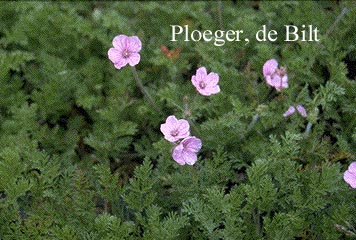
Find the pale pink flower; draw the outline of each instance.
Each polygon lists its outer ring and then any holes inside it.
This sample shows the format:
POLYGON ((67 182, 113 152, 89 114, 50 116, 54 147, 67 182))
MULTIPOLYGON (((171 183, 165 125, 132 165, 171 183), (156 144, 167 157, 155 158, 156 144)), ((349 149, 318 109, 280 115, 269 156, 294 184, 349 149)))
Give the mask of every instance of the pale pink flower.
POLYGON ((356 162, 353 162, 349 165, 348 170, 345 171, 343 177, 346 182, 353 188, 356 188, 356 162))
POLYGON ((288 110, 282 115, 285 117, 287 117, 293 114, 297 108, 298 113, 299 112, 301 116, 306 117, 307 117, 307 114, 305 108, 301 105, 297 105, 295 106, 290 106, 288 110))
POLYGON ((140 54, 138 53, 141 49, 142 45, 140 39, 136 36, 129 37, 125 35, 119 35, 114 38, 112 43, 114 47, 115 48, 110 48, 108 51, 108 57, 114 64, 115 68, 120 69, 128 64, 131 66, 134 66, 138 64, 140 60, 140 54))
POLYGON ((178 140, 189 136, 190 134, 190 130, 189 132, 190 127, 188 121, 183 119, 178 120, 175 116, 171 115, 172 116, 167 117, 165 124, 161 124, 160 129, 161 131, 164 135, 165 139, 171 142, 174 142, 178 140))
POLYGON ((205 67, 201 67, 196 71, 196 75, 193 75, 191 79, 192 83, 196 89, 201 95, 208 96, 219 93, 220 92, 220 88, 218 84, 219 80, 219 75, 216 73, 212 72, 208 74, 207 75, 207 71, 205 67))
POLYGON ((278 64, 277 60, 273 59, 267 60, 263 67, 263 74, 267 84, 273 87, 278 91, 279 91, 283 88, 288 88, 288 77, 286 73, 286 68, 284 67, 278 68, 278 64))
POLYGON ((183 165, 187 164, 189 165, 193 165, 197 160, 197 152, 201 149, 202 145, 202 144, 201 140, 193 136, 192 137, 188 137, 184 139, 173 149, 173 153, 172 156, 173 158, 178 164, 183 165))

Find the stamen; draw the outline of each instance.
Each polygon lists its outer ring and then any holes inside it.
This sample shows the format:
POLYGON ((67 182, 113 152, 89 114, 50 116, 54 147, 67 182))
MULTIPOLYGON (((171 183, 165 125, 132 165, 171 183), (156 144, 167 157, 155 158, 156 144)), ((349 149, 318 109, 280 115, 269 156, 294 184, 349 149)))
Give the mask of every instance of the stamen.
POLYGON ((202 90, 203 89, 207 86, 206 85, 202 80, 199 84, 199 86, 202 90))
POLYGON ((128 58, 130 55, 129 51, 128 50, 124 50, 122 54, 124 58, 128 58))
POLYGON ((176 130, 171 131, 171 136, 173 136, 173 137, 177 136, 179 132, 177 128, 176 130))

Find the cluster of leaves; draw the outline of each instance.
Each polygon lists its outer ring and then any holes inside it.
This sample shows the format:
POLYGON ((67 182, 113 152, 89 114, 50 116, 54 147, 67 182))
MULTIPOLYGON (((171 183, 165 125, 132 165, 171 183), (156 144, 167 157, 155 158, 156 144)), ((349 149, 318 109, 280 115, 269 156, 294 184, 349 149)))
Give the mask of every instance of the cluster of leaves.
POLYGON ((356 139, 356 91, 355 70, 356 56, 355 7, 352 2, 218 2, 79 2, 73 3, 19 2, 2 2, 0 16, 0 239, 293 239, 333 239, 356 236, 356 194, 342 179, 342 174, 355 159, 356 139), (188 119, 194 124, 191 131, 202 139, 203 147, 195 166, 180 166, 171 159, 170 144, 163 139, 158 127, 169 114, 188 119), (141 61, 137 68, 146 88, 165 115, 157 114, 146 101, 135 85, 129 68, 116 70, 106 56, 112 40, 117 34, 136 35, 142 40, 141 61), (172 25, 189 25, 191 29, 243 29, 251 43, 227 42, 222 48, 206 42, 170 42, 172 25), (312 24, 320 30, 320 42, 283 42, 282 38, 275 42, 253 42, 255 33, 264 25, 283 34, 285 24, 312 24), (208 98, 197 95, 189 80, 199 66, 206 66, 220 75, 220 93, 208 98), (279 94, 264 83, 262 69, 264 62, 275 57, 280 64, 288 67, 289 87, 279 94), (294 115, 286 119, 281 115, 294 103, 304 104, 309 114, 306 119, 294 115), (161 44, 172 49, 182 48, 173 58, 160 50, 161 44))

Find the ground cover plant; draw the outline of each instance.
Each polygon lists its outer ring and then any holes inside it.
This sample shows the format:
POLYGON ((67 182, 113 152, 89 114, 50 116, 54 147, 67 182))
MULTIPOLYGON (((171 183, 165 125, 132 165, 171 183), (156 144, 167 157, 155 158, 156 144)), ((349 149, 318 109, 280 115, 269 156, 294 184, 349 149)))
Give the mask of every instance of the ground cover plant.
POLYGON ((128 2, 2 2, 0 9, 0 239, 356 239, 356 80, 356 6, 354 1, 284 1, 128 2), (184 41, 184 36, 177 36, 177 41, 172 41, 172 24, 200 30, 243 30, 241 41, 184 41), (284 41, 285 25, 318 27, 320 41, 284 41), (281 34, 276 40, 256 41, 255 34, 264 26, 281 34))

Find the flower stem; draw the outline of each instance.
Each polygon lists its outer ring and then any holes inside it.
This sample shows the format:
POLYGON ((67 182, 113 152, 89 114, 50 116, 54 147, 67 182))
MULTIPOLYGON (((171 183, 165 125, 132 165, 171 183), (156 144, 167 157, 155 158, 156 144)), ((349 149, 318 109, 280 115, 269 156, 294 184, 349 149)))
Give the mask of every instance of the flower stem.
POLYGON ((332 32, 339 22, 344 16, 348 11, 348 8, 344 7, 342 11, 336 19, 334 23, 332 25, 327 31, 325 35, 326 36, 327 36, 332 32))
POLYGON ((218 18, 220 30, 224 30, 223 26, 222 13, 222 1, 220 0, 218 2, 218 18))
POLYGON ((147 92, 138 76, 137 70, 136 70, 135 66, 132 66, 131 68, 134 78, 136 82, 137 87, 138 87, 143 95, 146 96, 149 102, 152 106, 158 113, 162 114, 162 112, 158 106, 157 106, 149 93, 147 92))
POLYGON ((248 127, 247 132, 251 131, 258 120, 259 119, 259 115, 257 112, 253 117, 253 118, 248 127))

